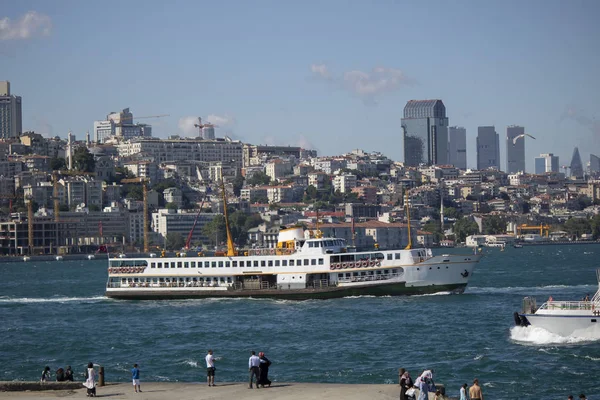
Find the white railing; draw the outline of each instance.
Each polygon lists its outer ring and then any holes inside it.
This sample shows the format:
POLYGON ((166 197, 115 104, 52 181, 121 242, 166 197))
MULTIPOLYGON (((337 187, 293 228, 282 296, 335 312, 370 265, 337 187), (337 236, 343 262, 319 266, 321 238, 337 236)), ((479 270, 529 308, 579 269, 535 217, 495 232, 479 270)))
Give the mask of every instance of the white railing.
POLYGON ((600 302, 584 301, 546 301, 540 308, 540 310, 587 310, 598 309, 600 306, 600 302))
POLYGON ((347 278, 339 278, 337 282, 341 283, 368 282, 373 281, 379 281, 388 280, 393 278, 400 277, 403 273, 372 275, 358 276, 354 276, 347 278))

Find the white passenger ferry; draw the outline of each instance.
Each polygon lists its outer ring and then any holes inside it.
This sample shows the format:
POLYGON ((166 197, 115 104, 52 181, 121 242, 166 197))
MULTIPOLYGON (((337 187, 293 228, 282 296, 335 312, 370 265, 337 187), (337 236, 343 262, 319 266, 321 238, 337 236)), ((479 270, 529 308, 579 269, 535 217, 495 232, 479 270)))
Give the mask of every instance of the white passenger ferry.
POLYGON ((598 329, 600 317, 600 268, 596 271, 599 288, 592 298, 579 301, 556 301, 551 298, 537 309, 535 297, 527 297, 523 298, 522 311, 514 313, 515 323, 519 326, 528 326, 539 327, 564 337, 579 333, 583 333, 590 328, 594 329, 598 329))
POLYGON ((299 227, 282 230, 279 235, 277 248, 249 250, 242 255, 237 254, 228 236, 228 252, 217 256, 171 257, 109 257, 109 263, 106 296, 123 299, 162 299, 224 297, 262 297, 292 299, 328 298, 365 295, 409 295, 442 292, 463 293, 481 255, 445 255, 433 256, 430 249, 378 250, 362 252, 353 252, 342 238, 322 238, 318 233, 313 235, 299 227))

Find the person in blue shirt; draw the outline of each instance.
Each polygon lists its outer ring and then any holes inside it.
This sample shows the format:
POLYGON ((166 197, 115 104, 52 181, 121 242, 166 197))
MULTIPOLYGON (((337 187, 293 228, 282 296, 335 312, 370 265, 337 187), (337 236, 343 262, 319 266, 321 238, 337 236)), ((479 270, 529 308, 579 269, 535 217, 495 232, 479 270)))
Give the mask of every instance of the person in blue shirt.
POLYGON ((134 364, 134 365, 131 371, 132 373, 132 379, 135 392, 143 392, 141 391, 140 380, 140 371, 138 367, 138 364, 134 364))

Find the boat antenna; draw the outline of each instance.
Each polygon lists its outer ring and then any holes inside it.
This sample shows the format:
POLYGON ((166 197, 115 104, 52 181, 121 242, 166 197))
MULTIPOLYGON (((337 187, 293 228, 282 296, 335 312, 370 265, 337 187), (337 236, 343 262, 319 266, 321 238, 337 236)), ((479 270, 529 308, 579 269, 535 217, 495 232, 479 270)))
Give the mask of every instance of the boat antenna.
POLYGON ((408 234, 408 243, 406 247, 405 246, 405 250, 409 250, 412 249, 412 237, 411 233, 410 216, 410 212, 408 190, 406 190, 405 193, 405 203, 407 220, 408 234))
POLYGON ((237 255, 235 249, 229 225, 227 205, 227 198, 223 179, 221 179, 221 185, 223 204, 224 210, 223 214, 224 214, 226 228, 227 238, 227 256, 233 256, 237 255))

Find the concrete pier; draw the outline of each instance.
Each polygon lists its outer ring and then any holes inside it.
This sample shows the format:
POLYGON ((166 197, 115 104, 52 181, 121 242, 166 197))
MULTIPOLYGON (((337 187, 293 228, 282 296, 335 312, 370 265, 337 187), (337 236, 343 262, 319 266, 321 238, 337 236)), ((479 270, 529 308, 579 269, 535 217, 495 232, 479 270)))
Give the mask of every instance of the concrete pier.
MULTIPOLYGON (((305 400, 338 399, 342 398, 348 400, 396 400, 399 396, 399 386, 394 384, 332 384, 298 383, 282 383, 274 382, 271 388, 248 389, 247 383, 224 383, 216 382, 217 387, 209 387, 205 384, 197 383, 167 383, 147 382, 141 381, 142 393, 135 393, 131 383, 108 384, 97 388, 97 397, 108 397, 112 399, 161 399, 170 398, 184 400, 226 400, 233 399, 256 400, 263 400, 268 397, 280 400, 305 400)), ((65 398, 79 399, 85 398, 86 390, 79 381, 79 389, 51 390, 40 391, 33 388, 27 389, 28 383, 39 388, 40 382, 0 382, 0 388, 7 390, 6 384, 18 385, 20 391, 8 391, 0 392, 0 399, 8 399, 31 400, 65 398), (32 389, 37 391, 23 391, 32 389)))

